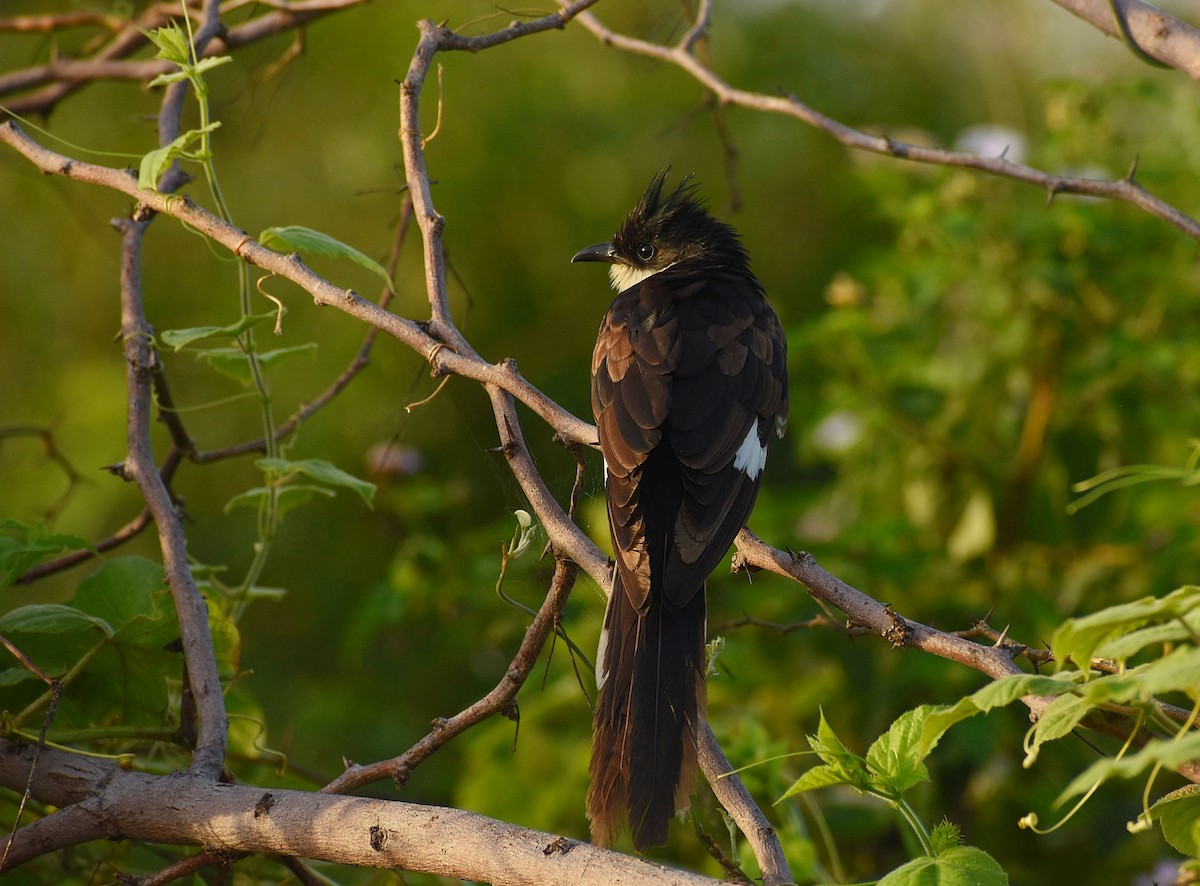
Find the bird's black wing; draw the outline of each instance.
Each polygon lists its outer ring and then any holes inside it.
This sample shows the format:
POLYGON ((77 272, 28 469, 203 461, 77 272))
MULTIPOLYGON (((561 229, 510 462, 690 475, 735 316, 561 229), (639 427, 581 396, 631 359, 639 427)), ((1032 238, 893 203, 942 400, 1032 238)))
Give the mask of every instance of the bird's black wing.
POLYGON ((615 555, 636 608, 643 609, 650 590, 651 560, 662 563, 661 576, 668 605, 683 606, 721 559, 750 514, 761 476, 762 461, 770 434, 787 419, 786 338, 755 278, 709 268, 676 266, 646 279, 618 296, 604 320, 593 357, 593 404, 608 475, 606 481, 615 555), (646 519, 661 515, 666 522, 648 539, 646 519))
POLYGON ((616 298, 601 327, 593 357, 593 406, 606 467, 606 494, 616 568, 597 665, 598 686, 588 808, 594 840, 607 845, 626 814, 638 850, 665 842, 670 816, 687 801, 694 781, 697 730, 704 717, 705 581, 749 515, 759 483, 768 434, 786 412, 785 342, 778 322, 753 277, 716 268, 675 265, 629 288, 616 298))
POLYGON ((737 274, 708 272, 694 294, 678 300, 675 313, 682 353, 673 375, 672 400, 664 436, 682 470, 682 493, 666 561, 663 585, 669 603, 680 607, 717 565, 750 515, 762 476, 769 437, 785 425, 788 406, 785 335, 755 278, 737 274))

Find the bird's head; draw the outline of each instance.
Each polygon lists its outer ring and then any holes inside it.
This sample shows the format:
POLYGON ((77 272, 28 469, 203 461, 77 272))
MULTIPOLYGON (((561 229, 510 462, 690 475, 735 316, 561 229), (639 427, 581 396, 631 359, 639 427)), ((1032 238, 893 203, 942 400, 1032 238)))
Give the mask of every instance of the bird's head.
POLYGON ((668 166, 656 175, 635 207, 619 227, 612 241, 584 248, 572 258, 572 262, 595 261, 610 263, 609 273, 614 289, 624 291, 647 277, 681 262, 690 261, 748 271, 748 257, 733 229, 712 217, 695 195, 695 187, 690 175, 684 177, 672 193, 664 196, 664 185, 669 170, 668 166))

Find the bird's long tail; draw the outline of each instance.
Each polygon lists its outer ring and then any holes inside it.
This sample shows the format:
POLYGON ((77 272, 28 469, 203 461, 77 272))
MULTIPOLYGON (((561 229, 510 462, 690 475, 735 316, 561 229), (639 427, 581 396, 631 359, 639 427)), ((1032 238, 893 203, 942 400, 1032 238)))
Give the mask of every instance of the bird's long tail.
POLYGON ((706 714, 705 669, 706 595, 702 586, 682 609, 669 609, 652 596, 648 611, 641 615, 632 605, 617 574, 607 609, 597 665, 599 690, 594 719, 594 729, 587 808, 594 843, 608 846, 623 821, 628 821, 637 851, 666 843, 669 823, 677 808, 682 808, 692 793, 695 779, 697 731, 706 714))

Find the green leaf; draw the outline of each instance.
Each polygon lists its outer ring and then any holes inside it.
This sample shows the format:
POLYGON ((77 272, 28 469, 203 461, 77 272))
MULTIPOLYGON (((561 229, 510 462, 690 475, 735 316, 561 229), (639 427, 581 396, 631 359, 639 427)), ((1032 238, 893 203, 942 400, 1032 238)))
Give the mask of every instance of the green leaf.
POLYGON ((113 638, 116 642, 156 649, 178 636, 178 626, 165 583, 162 566, 154 561, 137 557, 119 557, 108 561, 81 582, 71 602, 81 610, 104 619, 116 629, 113 638))
POLYGON ((1067 735, 1091 712, 1103 704, 1147 704, 1154 696, 1173 691, 1184 691, 1194 698, 1200 695, 1200 649, 1192 647, 1179 647, 1160 659, 1122 672, 1093 679, 1078 686, 1075 694, 1061 695, 1048 706, 1032 731, 1031 750, 1036 750, 1041 744, 1067 735))
POLYGON ((161 74, 152 79, 147 85, 151 88, 184 80, 192 80, 215 68, 233 61, 232 57, 226 56, 202 58, 194 67, 189 63, 181 64, 181 69, 161 74))
POLYGON ((1084 670, 1102 645, 1114 641, 1154 620, 1168 621, 1186 616, 1200 605, 1200 586, 1185 586, 1162 598, 1147 597, 1140 600, 1107 608, 1090 615, 1066 621, 1057 629, 1051 641, 1051 650, 1061 666, 1069 658, 1084 670))
POLYGON ((913 860, 892 871, 879 881, 877 886, 1005 886, 1009 881, 1007 875, 997 862, 985 852, 975 847, 959 846, 936 857, 924 856, 913 860))
POLYGON ((1046 708, 1032 730, 1030 750, 1036 749, 1043 743, 1060 738, 1070 733, 1089 712, 1095 709, 1096 704, 1090 698, 1067 694, 1054 699, 1046 708))
POLYGON ((190 45, 186 34, 174 20, 161 27, 153 30, 138 30, 159 50, 154 58, 168 61, 181 66, 190 65, 191 58, 190 45))
POLYGON ((1096 784, 1114 777, 1131 778, 1156 765, 1171 769, 1200 756, 1200 733, 1192 732, 1181 738, 1169 741, 1153 740, 1135 753, 1127 755, 1119 759, 1106 759, 1098 760, 1081 773, 1065 787, 1054 803, 1059 804, 1087 791, 1096 784))
POLYGON ((160 177, 175 159, 186 154, 188 147, 204 135, 213 131, 220 126, 220 121, 215 121, 200 129, 191 130, 179 136, 169 144, 150 151, 142 157, 139 169, 138 187, 147 190, 155 190, 160 177))
POLYGON ((263 246, 281 251, 292 251, 346 258, 377 275, 390 289, 392 285, 390 275, 381 265, 358 250, 326 234, 301 226, 269 227, 261 232, 258 239, 263 246))
POLYGON ((1034 675, 1022 674, 1005 677, 990 683, 951 706, 931 711, 925 718, 918 750, 922 760, 935 747, 944 733, 953 725, 981 713, 985 713, 999 707, 1004 707, 1028 695, 1047 695, 1054 696, 1073 691, 1076 685, 1076 677, 1072 672, 1055 675, 1034 675))
POLYGON ((199 60, 193 69, 193 73, 197 75, 202 75, 216 68, 232 62, 233 58, 229 56, 210 56, 199 60))
POLYGON ((819 765, 809 769, 794 782, 776 802, 780 802, 796 794, 824 787, 853 783, 847 780, 846 772, 843 768, 829 765, 819 765))
POLYGON ((1200 856, 1200 785, 1190 784, 1168 794, 1161 798, 1150 807, 1151 818, 1159 822, 1164 838, 1176 849, 1187 856, 1196 857, 1200 856))
POLYGON ((9 587, 31 568, 39 563, 63 552, 84 549, 95 551, 89 542, 77 536, 50 532, 43 524, 29 524, 13 519, 9 519, 0 524, 0 588, 9 587))
POLYGON ((177 351, 197 340, 216 337, 235 337, 255 326, 274 319, 275 311, 257 315, 247 315, 235 323, 225 326, 205 326, 174 330, 165 330, 159 334, 159 340, 164 344, 173 348, 177 351))
MULTIPOLYGON (((293 484, 278 488, 276 503, 280 517, 312 500, 317 494, 332 498, 336 495, 333 491, 321 486, 293 484)), ((238 508, 247 508, 258 509, 265 506, 268 489, 264 487, 256 487, 233 497, 224 505, 224 511, 227 515, 238 508)))
POLYGON ((1151 697, 1176 690, 1186 692, 1194 698, 1200 695, 1200 648, 1180 646, 1174 649, 1163 657, 1127 671, 1124 676, 1132 684, 1127 695, 1122 696, 1120 700, 1132 700, 1149 701, 1151 697))
POLYGON ((1200 607, 1178 618, 1162 624, 1157 624, 1135 630, 1109 641, 1103 642, 1096 648, 1095 653, 1098 657, 1111 659, 1122 663, 1145 648, 1192 639, 1200 634, 1200 607))
POLYGON ((930 779, 923 761, 934 745, 924 746, 921 741, 925 723, 931 714, 938 713, 944 709, 926 705, 905 712, 894 721, 888 731, 875 740, 867 752, 866 761, 875 785, 887 788, 897 796, 917 784, 930 779))
POLYGON ((189 79, 189 74, 188 70, 178 69, 173 71, 169 71, 162 74, 158 75, 148 82, 147 86, 151 88, 168 85, 189 79))
POLYGON ((241 647, 240 634, 236 624, 218 607, 210 606, 208 612, 209 629, 213 640, 214 654, 220 679, 224 681, 232 680, 238 675, 241 647))
POLYGON ((808 743, 826 765, 812 768, 799 778, 784 794, 780 800, 807 790, 837 784, 847 784, 866 792, 870 787, 871 778, 864 760, 847 749, 829 726, 821 709, 819 716, 817 736, 808 736, 808 743))
POLYGON ((307 459, 294 461, 283 459, 264 459, 257 460, 256 466, 261 470, 286 481, 292 477, 302 475, 325 485, 349 489, 358 495, 370 507, 373 503, 373 498, 376 491, 376 485, 356 477, 323 460, 317 459, 307 459))
POLYGON ((16 685, 28 681, 39 681, 37 676, 30 671, 24 668, 8 668, 0 672, 0 688, 16 685))
POLYGON ((847 749, 831 728, 823 714, 823 710, 819 710, 818 730, 816 736, 809 736, 808 741, 811 747, 825 763, 837 767, 844 767, 848 769, 860 768, 863 763, 862 759, 847 749))
MULTIPOLYGON (((245 353, 237 348, 213 348, 197 351, 197 357, 207 362, 214 369, 229 378, 247 385, 253 382, 249 361, 245 353)), ((269 371, 291 357, 298 355, 312 357, 316 352, 318 346, 314 341, 301 345, 264 352, 257 354, 258 362, 263 369, 269 371)))
POLYGON ((90 615, 72 606, 60 604, 30 604, 16 608, 0 618, 0 632, 9 633, 52 634, 66 634, 95 629, 99 629, 106 637, 111 637, 114 632, 109 623, 102 618, 90 615))

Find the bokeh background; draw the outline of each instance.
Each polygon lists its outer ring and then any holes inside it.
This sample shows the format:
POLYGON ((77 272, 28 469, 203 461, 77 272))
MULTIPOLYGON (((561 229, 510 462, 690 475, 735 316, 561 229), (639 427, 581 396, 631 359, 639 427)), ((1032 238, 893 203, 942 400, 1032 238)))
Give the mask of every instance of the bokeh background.
MULTIPOLYGON (((1037 647, 1060 620, 1196 580, 1200 508, 1194 490, 1167 483, 1132 487, 1068 514, 1074 484, 1122 464, 1185 464, 1200 416, 1196 242, 1130 206, 1046 194, 1012 181, 853 153, 791 119, 711 106, 696 83, 671 66, 614 52, 574 24, 478 54, 444 54, 441 126, 426 152, 450 263, 454 317, 488 359, 515 358, 525 376, 575 414, 587 417, 590 347, 610 294, 600 270, 567 263, 578 248, 607 238, 658 168, 695 173, 714 212, 738 227, 789 334, 793 409, 788 437, 774 448, 751 527, 773 546, 812 550, 827 569, 908 616, 953 631, 982 618, 1037 647)), ((488 402, 477 385, 457 378, 410 415, 403 406, 434 391, 423 358, 381 337, 364 374, 296 434, 288 455, 321 458, 381 484, 373 510, 346 492, 287 514, 262 582, 287 593, 249 606, 240 621, 242 671, 229 702, 241 716, 238 776, 264 784, 314 785, 357 763, 393 756, 499 681, 528 620, 494 593, 501 550, 525 501, 500 456, 488 402), (379 446, 403 453, 402 474, 377 474, 379 446), (284 776, 262 748, 287 755, 284 776)), ((1200 198, 1197 84, 1139 62, 1127 49, 1045 0, 755 2, 717 3, 707 57, 728 83, 769 94, 791 93, 835 119, 905 140, 1001 153, 1051 171, 1119 178, 1136 158, 1141 183, 1188 213, 1200 198)), ((0 438, 0 514, 98 540, 140 510, 136 490, 100 469, 123 459, 125 368, 118 342, 118 238, 108 221, 129 211, 127 198, 38 172, 5 149, 0 169, 0 427, 44 427, 81 477, 73 484, 33 437, 0 438)), ((210 75, 217 169, 237 223, 251 233, 273 225, 307 224, 384 261, 397 227, 403 186, 397 94, 424 16, 477 35, 525 13, 474 0, 387 0, 349 9, 306 28, 301 55, 280 68, 291 34, 250 47, 210 75)), ((777 823, 799 881, 873 879, 912 854, 900 819, 879 802, 834 790, 770 806, 812 759, 800 756, 821 710, 846 743, 860 751, 908 707, 953 702, 984 679, 959 665, 833 631, 727 627, 746 616, 787 625, 820 612, 802 589, 770 576, 718 576, 710 583, 710 629, 727 639, 708 702, 715 733, 777 823)), ((931 759, 932 780, 912 797, 927 824, 950 818, 1019 883, 1138 883, 1176 856, 1155 832, 1129 837, 1143 785, 1106 785, 1062 830, 1040 837, 1016 828, 1029 810, 1050 821, 1059 788, 1109 746, 1072 739, 1047 748, 1032 771, 1021 768, 1025 713, 1015 708, 956 726, 931 759)), ((520 695, 521 727, 497 717, 437 752, 398 794, 581 838, 591 714, 561 642, 520 695)), ((234 322, 238 315, 235 266, 192 231, 160 218, 146 242, 143 291, 158 330, 234 322)), ((74 157, 123 167, 153 147, 158 91, 106 80, 59 104, 34 137, 74 157)), ((223 505, 260 481, 251 459, 182 468, 175 484, 190 518, 190 554, 235 581, 251 561, 255 516, 223 505)), ((270 378, 280 418, 324 388, 350 360, 367 330, 277 279, 263 284, 289 307, 278 347, 316 342, 316 355, 282 364, 270 378)), ((259 435, 257 405, 188 350, 163 354, 175 396, 200 447, 217 448, 259 435)), ((656 41, 677 39, 688 23, 679 2, 611 2, 594 8, 608 26, 656 41)), ((41 63, 94 35, 0 34, 5 70, 41 63)), ((404 245, 392 310, 415 320, 427 316, 416 229, 404 245)), ((566 499, 575 463, 527 411, 525 432, 550 487, 566 499)), ((585 651, 593 650, 604 605, 599 589, 581 579, 567 608, 566 630, 585 651)), ((7 591, 0 608, 67 599, 92 566, 7 591)), ((535 608, 551 568, 531 554, 509 567, 506 593, 535 608)), ((720 873, 682 825, 657 857, 720 873)), ((604 543, 600 462, 592 460, 580 522, 604 543)), ((374 295, 378 282, 348 261, 309 260, 334 282, 374 295)), ((431 77, 423 99, 424 129, 435 127, 437 84, 431 77)), ((73 5, 9 0, 0 16, 73 5)), ((338 882, 375 882, 394 875, 335 869, 338 882)), ((150 533, 120 553, 157 557, 150 533)), ((710 800, 700 800, 705 829, 723 834, 710 800)))

